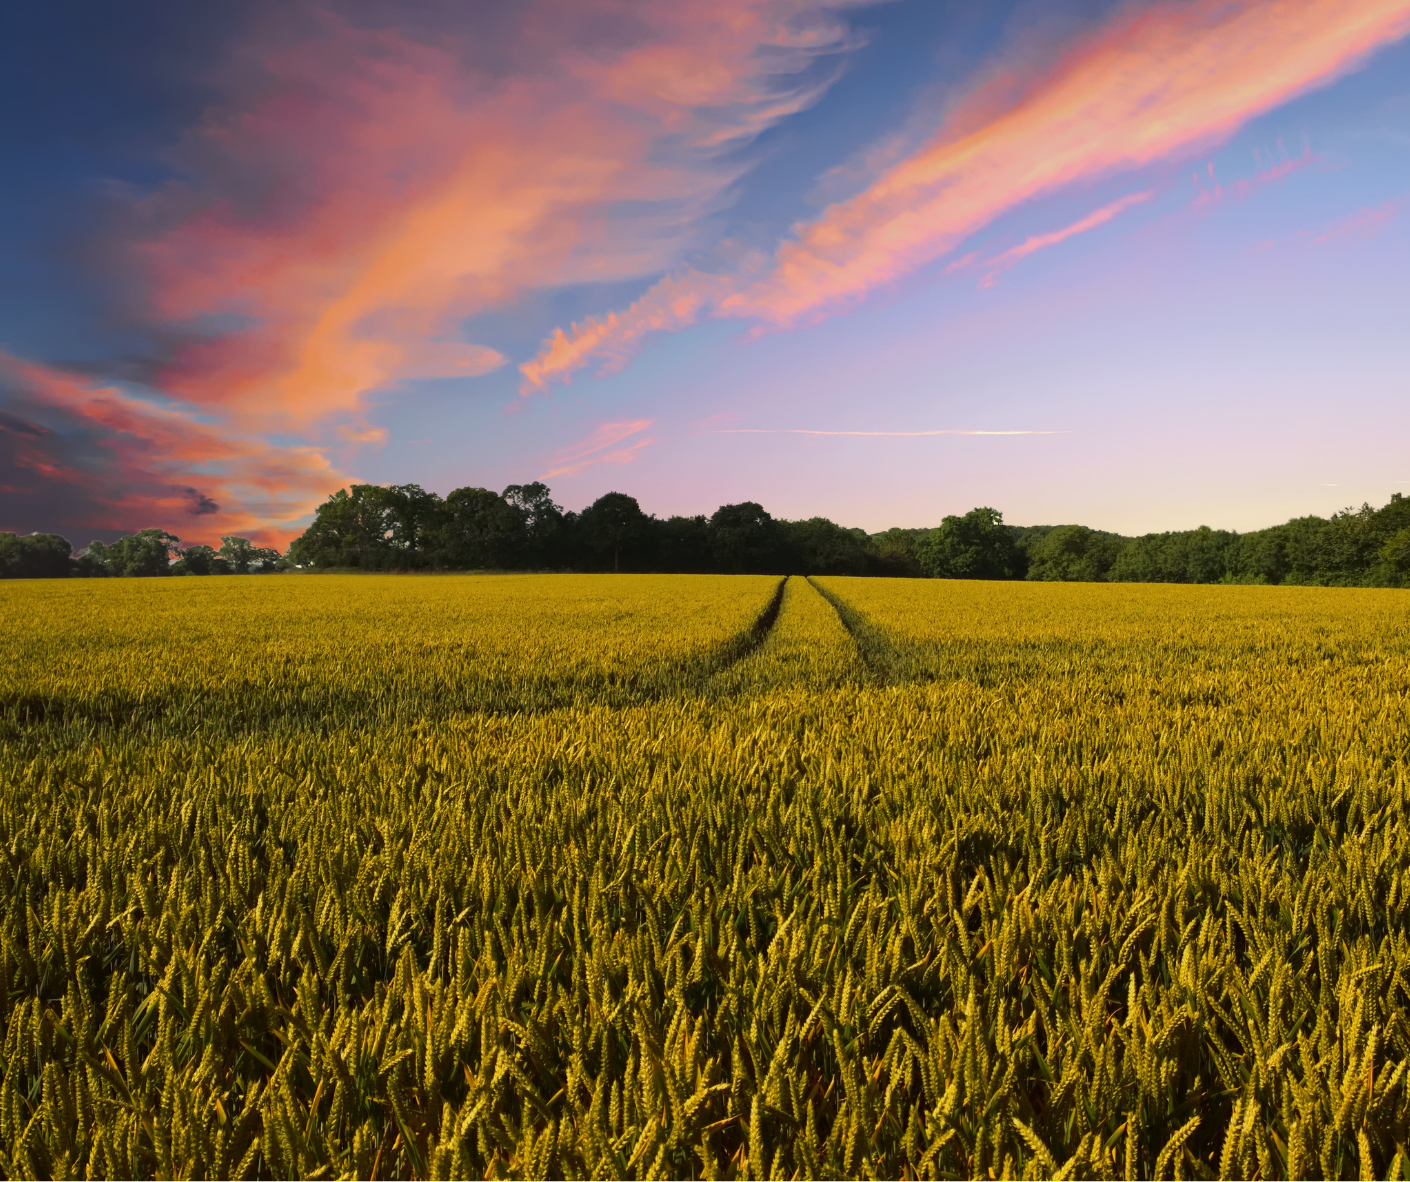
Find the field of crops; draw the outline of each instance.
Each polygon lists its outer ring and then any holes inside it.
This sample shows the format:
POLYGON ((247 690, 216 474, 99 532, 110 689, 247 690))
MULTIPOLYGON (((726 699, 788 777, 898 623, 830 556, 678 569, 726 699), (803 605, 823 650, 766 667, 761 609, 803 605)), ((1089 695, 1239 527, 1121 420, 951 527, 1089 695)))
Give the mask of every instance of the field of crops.
POLYGON ((1410 593, 1374 590, 652 576, 285 576, 261 578, 15 582, 0 586, 0 961, 0 1172, 12 1176, 508 1177, 1410 1177, 1410 593))

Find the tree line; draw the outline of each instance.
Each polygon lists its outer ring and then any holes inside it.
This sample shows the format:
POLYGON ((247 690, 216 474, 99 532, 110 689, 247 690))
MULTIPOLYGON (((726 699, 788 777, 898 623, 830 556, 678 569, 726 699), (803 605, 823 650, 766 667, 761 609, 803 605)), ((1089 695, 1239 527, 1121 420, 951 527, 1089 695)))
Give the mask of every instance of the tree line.
POLYGON ((179 575, 245 574, 286 569, 288 565, 276 549, 260 547, 245 538, 233 535, 223 537, 219 549, 203 544, 189 544, 165 530, 151 527, 108 544, 95 540, 75 556, 69 542, 60 535, 38 533, 25 536, 0 531, 0 578, 117 577, 179 575))
POLYGON ((1397 492, 1381 509, 1348 509, 1329 518, 1305 517, 1245 534, 1207 528, 1127 537, 1078 525, 1016 527, 1004 523, 1001 512, 985 506, 944 518, 939 527, 866 533, 819 517, 793 521, 774 518, 755 501, 722 506, 712 515, 657 517, 644 513, 634 497, 611 491, 580 512, 566 511, 552 500, 549 487, 537 481, 496 492, 481 488, 459 488, 443 498, 414 484, 384 486, 357 484, 338 491, 318 508, 313 522, 284 555, 237 536, 225 536, 219 548, 188 544, 163 529, 146 529, 108 545, 94 541, 77 556, 59 535, 0 533, 0 577, 29 577, 246 574, 294 569, 389 571, 482 570, 547 570, 810 574, 1070 581, 1410 586, 1410 501, 1397 492))

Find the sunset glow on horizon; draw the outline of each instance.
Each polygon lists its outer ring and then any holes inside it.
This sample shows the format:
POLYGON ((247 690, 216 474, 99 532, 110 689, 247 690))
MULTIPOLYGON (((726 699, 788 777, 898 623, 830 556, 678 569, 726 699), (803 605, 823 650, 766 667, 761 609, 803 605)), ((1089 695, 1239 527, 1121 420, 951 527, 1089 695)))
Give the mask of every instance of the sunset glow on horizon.
POLYGON ((10 130, 0 362, 0 530, 61 532, 76 545, 153 525, 202 542, 233 531, 282 547, 330 493, 352 481, 493 488, 543 478, 571 510, 614 488, 661 516, 756 499, 779 517, 823 516, 865 529, 926 525, 984 503, 1018 523, 1074 521, 1127 533, 1207 524, 1244 530, 1410 490, 1410 229, 1410 0, 1158 0, 1082 7, 1032 0, 979 16, 962 6, 882 2, 538 0, 519 6, 269 5, 260 0, 222 12, 103 17, 76 37, 63 12, 32 12, 8 47, 11 109, 35 112, 31 125, 10 130))

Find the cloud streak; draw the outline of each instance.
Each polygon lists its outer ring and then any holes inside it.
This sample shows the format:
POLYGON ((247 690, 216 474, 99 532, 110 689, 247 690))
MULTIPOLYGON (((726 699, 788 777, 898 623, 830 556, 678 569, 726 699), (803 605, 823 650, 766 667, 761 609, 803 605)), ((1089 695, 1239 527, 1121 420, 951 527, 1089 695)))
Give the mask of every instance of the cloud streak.
POLYGON ((900 438, 946 436, 1028 436, 1070 434, 1072 430, 990 430, 944 429, 913 431, 826 430, 806 429, 754 429, 737 428, 733 429, 719 429, 706 433, 719 434, 786 434, 814 436, 870 437, 900 438))
MULTIPOLYGON (((1410 32, 1410 0, 1193 0, 1128 6, 1103 27, 1072 42, 1046 69, 1021 71, 998 62, 993 85, 979 87, 931 141, 885 170, 861 192, 797 226, 765 265, 730 275, 673 280, 672 300, 686 312, 668 327, 682 327, 707 315, 733 317, 782 328, 809 325, 853 306, 877 288, 888 286, 958 248, 967 238, 1016 206, 1060 189, 1143 167, 1222 142, 1247 121, 1360 65, 1370 53, 1410 32), (1033 77, 1015 98, 1014 76, 1033 77)), ((609 354, 651 331, 654 289, 627 310, 554 335, 530 365, 535 389, 584 367, 595 350, 609 354)))
MULTIPOLYGON (((1239 199, 1245 199, 1255 191, 1267 185, 1283 179, 1307 167, 1323 163, 1322 159, 1311 151, 1310 147, 1305 147, 1301 156, 1284 159, 1277 163, 1259 167, 1258 171, 1250 177, 1236 179, 1228 189, 1217 179, 1212 160, 1207 166, 1207 174, 1212 186, 1207 188, 1197 171, 1191 178, 1199 191, 1193 202, 1194 209, 1199 209, 1219 202, 1231 195, 1239 199)), ((1255 152, 1255 159, 1261 165, 1261 155, 1255 152)))
MULTIPOLYGON (((70 449, 75 463, 90 462, 150 489, 138 503, 116 493, 104 521, 185 512, 182 491, 167 505, 153 490, 164 477, 221 507, 200 513, 202 524, 250 522, 260 513, 283 514, 259 486, 282 463, 295 502, 314 481, 325 494, 337 485, 319 442, 346 449, 383 442, 387 432, 368 420, 372 396, 416 380, 479 377, 507 364, 498 349, 467 337, 466 319, 566 285, 624 281, 676 266, 750 165, 740 150, 762 133, 816 102, 837 77, 836 63, 861 42, 838 7, 813 0, 686 0, 655 6, 620 0, 532 0, 495 19, 447 4, 427 29, 401 6, 371 0, 352 21, 300 0, 239 41, 209 83, 218 98, 167 155, 172 179, 125 204, 100 254, 111 261, 126 322, 160 343, 150 402, 34 364, 23 375, 25 402, 59 434, 114 430, 113 449, 70 449), (221 491, 209 493, 197 475, 212 462, 223 472, 221 491), (269 443, 274 435, 304 439, 308 447, 269 443)), ((96 478, 89 489, 96 504, 111 484, 96 478)))
POLYGON ((537 357, 519 367, 523 377, 519 394, 527 395, 542 391, 550 380, 570 383, 574 372, 594 363, 600 375, 620 371, 628 362, 643 338, 651 332, 675 331, 695 323, 699 316, 731 288, 727 280, 692 270, 662 280, 621 313, 614 312, 573 324, 567 332, 559 327, 543 345, 537 357))
POLYGON ((552 466, 539 479, 544 479, 575 475, 589 467, 602 464, 615 465, 629 464, 639 457, 640 452, 656 441, 650 436, 640 439, 623 448, 617 446, 634 435, 638 435, 653 425, 654 420, 642 419, 627 422, 603 423, 584 439, 557 451, 552 466))
POLYGON ((540 288, 634 278, 669 266, 744 170, 736 150, 760 132, 815 102, 831 79, 809 71, 813 62, 854 44, 848 25, 801 0, 745 0, 725 7, 699 0, 639 9, 606 0, 540 0, 499 48, 529 60, 533 67, 501 77, 471 64, 470 31, 452 29, 433 46, 389 30, 367 31, 327 18, 308 42, 247 51, 257 68, 232 80, 233 98, 193 131, 178 156, 194 180, 173 184, 147 201, 142 215, 160 229, 135 251, 149 281, 154 313, 171 322, 237 316, 244 327, 187 343, 163 377, 163 387, 194 404, 220 406, 247 418, 299 428, 334 414, 358 418, 368 394, 417 378, 478 376, 506 363, 495 349, 459 339, 461 321, 540 288), (277 202, 232 200, 232 178, 247 166, 258 183, 287 195, 277 202), (595 21, 631 34, 611 43, 576 36, 595 21))
POLYGON ((1337 222, 1311 237, 1315 245, 1345 240, 1359 240, 1372 237, 1391 224, 1404 204, 1404 198, 1394 198, 1374 207, 1365 207, 1349 217, 1337 222))
POLYGON ((725 303, 722 308, 789 327, 849 306, 878 286, 889 284, 949 251, 1000 213, 1067 185, 1138 167, 1226 138, 1245 121, 1358 64, 1371 50, 1410 31, 1410 0, 1240 0, 1200 0, 1129 8, 1106 28, 1071 48, 1022 99, 966 133, 946 134, 891 170, 856 198, 836 204, 779 249, 772 272, 725 303))
POLYGON ((1074 236, 1090 231, 1109 222, 1127 209, 1149 200, 1155 195, 1153 189, 1123 196, 1061 229, 1028 237, 1023 242, 982 263, 989 271, 980 281, 981 286, 987 287, 995 285, 1001 272, 1034 253, 1057 245, 1074 236))

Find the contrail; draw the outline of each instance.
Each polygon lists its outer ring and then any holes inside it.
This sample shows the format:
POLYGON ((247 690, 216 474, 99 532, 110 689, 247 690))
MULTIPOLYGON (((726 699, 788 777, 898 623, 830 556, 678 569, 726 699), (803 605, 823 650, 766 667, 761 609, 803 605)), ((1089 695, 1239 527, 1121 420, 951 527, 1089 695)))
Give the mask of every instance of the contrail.
POLYGON ((962 436, 1006 436, 1049 435, 1073 433, 1069 430, 981 430, 947 429, 916 431, 848 431, 801 429, 719 429, 709 433, 732 434, 757 433, 783 433, 816 436, 883 437, 962 436))

